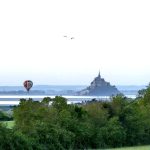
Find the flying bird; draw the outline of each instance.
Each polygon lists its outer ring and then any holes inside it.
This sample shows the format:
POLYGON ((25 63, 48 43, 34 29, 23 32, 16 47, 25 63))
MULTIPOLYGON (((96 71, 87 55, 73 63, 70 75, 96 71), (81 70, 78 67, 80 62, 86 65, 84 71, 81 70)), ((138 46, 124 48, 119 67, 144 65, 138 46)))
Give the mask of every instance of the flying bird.
POLYGON ((72 37, 69 37, 66 35, 62 36, 65 38, 68 38, 72 40, 76 38, 72 37))

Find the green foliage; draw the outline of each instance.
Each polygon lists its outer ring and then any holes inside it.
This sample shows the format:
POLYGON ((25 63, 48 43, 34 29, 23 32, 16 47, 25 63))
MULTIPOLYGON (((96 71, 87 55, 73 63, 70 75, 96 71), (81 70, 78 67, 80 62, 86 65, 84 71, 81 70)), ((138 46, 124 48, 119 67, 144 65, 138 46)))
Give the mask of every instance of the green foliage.
POLYGON ((23 134, 16 131, 14 131, 5 127, 3 124, 0 124, 0 150, 21 150, 19 149, 24 150, 33 150, 33 146, 34 146, 32 141, 29 137, 28 139, 27 136, 23 135, 23 134))
POLYGON ((8 149, 10 146, 9 144, 11 140, 10 137, 10 131, 9 133, 10 129, 9 131, 1 122, 0 124, 0 149, 6 149, 4 148, 8 149))
POLYGON ((115 97, 113 97, 111 104, 112 114, 110 115, 115 116, 120 116, 124 108, 127 104, 128 103, 127 98, 122 95, 118 95, 115 97))
POLYGON ((49 97, 44 97, 42 101, 40 102, 46 105, 50 105, 48 104, 53 100, 49 97))
POLYGON ((64 110, 62 109, 67 109, 68 105, 67 104, 67 99, 63 97, 57 96, 56 96, 53 101, 52 106, 58 110, 59 111, 64 110))
POLYGON ((124 142, 126 138, 126 133, 124 129, 118 119, 118 117, 114 117, 110 119, 106 125, 106 126, 103 127, 99 129, 99 133, 104 142, 105 146, 110 147, 116 147, 116 146, 118 147, 123 146, 125 142, 124 142))
POLYGON ((100 127, 104 125, 105 125, 106 121, 107 123, 108 115, 108 111, 105 109, 104 108, 102 104, 98 102, 95 102, 88 104, 82 107, 88 112, 89 120, 91 123, 92 124, 96 127, 100 127))
POLYGON ((7 114, 6 113, 6 112, 0 110, 0 121, 7 121, 12 120, 12 117, 7 114))
MULTIPOLYGON (((150 87, 148 86, 145 90, 140 93, 136 99, 128 99, 122 95, 118 95, 114 97, 112 97, 111 101, 93 101, 80 105, 70 104, 72 105, 67 104, 67 99, 62 97, 58 96, 52 99, 48 97, 44 98, 41 102, 36 101, 23 99, 20 100, 20 104, 14 108, 13 112, 15 124, 13 128, 10 129, 3 125, 5 124, 0 124, 0 149, 7 149, 11 150, 17 149, 32 150, 37 149, 35 150, 72 149, 88 149, 107 148, 127 146, 137 145, 150 144, 150 100, 150 87)), ((2 119, 4 114, 1 113, 2 119)))
POLYGON ((146 103, 150 104, 150 85, 149 85, 146 90, 145 90, 143 99, 144 99, 145 104, 148 104, 146 103))

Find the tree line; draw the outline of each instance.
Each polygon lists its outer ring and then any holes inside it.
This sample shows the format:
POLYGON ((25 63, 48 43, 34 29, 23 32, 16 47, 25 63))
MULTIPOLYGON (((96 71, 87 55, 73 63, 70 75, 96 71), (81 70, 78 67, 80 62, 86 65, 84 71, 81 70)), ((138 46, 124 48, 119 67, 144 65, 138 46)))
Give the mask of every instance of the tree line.
POLYGON ((150 85, 145 89, 139 91, 137 97, 133 99, 128 98, 123 95, 112 96, 110 101, 100 101, 94 100, 80 104, 67 104, 67 99, 63 97, 57 96, 53 99, 46 97, 41 101, 34 101, 31 99, 21 99, 19 105, 13 108, 13 116, 15 123, 14 129, 9 129, 4 125, 0 123, 0 149, 11 150, 44 150, 55 149, 59 150, 68 149, 94 149, 118 147, 140 145, 145 145, 150 144, 150 85))

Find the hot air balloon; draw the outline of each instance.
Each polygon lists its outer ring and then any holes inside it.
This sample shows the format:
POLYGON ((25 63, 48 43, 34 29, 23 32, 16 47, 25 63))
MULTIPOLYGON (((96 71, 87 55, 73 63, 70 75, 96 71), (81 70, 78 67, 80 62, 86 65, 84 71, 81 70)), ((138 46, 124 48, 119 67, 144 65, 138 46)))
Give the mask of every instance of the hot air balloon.
POLYGON ((25 80, 23 84, 27 91, 29 92, 29 91, 33 85, 33 82, 30 80, 26 80, 26 82, 25 80))

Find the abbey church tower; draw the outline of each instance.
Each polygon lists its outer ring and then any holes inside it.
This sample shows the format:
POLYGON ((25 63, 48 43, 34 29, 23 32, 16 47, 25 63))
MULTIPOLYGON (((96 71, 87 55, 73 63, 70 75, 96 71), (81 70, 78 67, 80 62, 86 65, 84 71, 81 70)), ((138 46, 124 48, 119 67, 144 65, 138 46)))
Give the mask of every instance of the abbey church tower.
POLYGON ((90 86, 83 90, 79 92, 78 91, 78 95, 101 95, 106 96, 115 95, 120 93, 115 86, 110 85, 110 83, 105 81, 104 78, 101 78, 100 72, 99 70, 98 76, 94 78, 95 79, 91 82, 90 86))

